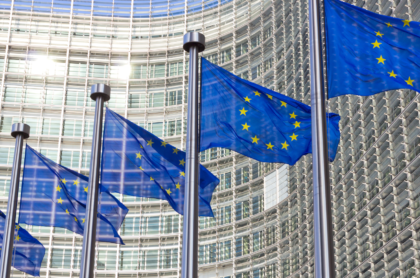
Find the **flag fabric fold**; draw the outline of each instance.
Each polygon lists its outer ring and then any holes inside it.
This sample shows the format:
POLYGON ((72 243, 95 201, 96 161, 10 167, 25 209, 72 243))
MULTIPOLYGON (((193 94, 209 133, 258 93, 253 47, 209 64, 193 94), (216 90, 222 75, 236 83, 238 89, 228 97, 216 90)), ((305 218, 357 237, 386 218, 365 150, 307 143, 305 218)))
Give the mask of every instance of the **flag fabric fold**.
MULTIPOLYGON (((211 63, 202 57, 201 110, 201 126, 200 151, 216 147, 226 148, 262 162, 275 162, 293 165, 304 155, 312 152, 311 123, 311 110, 310 106, 278 93, 243 79, 211 63)), ((340 116, 333 113, 327 113, 327 127, 330 162, 334 160, 340 138, 339 124, 340 116)))
MULTIPOLYGON (((40 272, 41 264, 45 254, 45 247, 35 238, 24 229, 17 224, 16 223, 15 230, 15 237, 14 241, 13 250, 12 266, 17 269, 25 273, 29 274, 33 276, 40 276, 40 272)), ((0 210, 0 242, 3 243, 4 232, 6 224, 6 215, 0 210)), ((4 245, 0 245, 1 248, 4 245)))
MULTIPOLYGON (((61 227, 72 231, 83 236, 88 188, 88 177, 78 173, 54 162, 36 151, 27 145, 26 150, 21 195, 19 218, 19 222, 31 225, 61 227)), ((98 210, 97 231, 97 241, 109 242, 120 244, 124 244, 118 233, 118 231, 128 211, 126 207, 106 190, 101 184, 100 190, 98 210)))
POLYGON ((338 0, 325 0, 326 37, 328 85, 328 94, 330 98, 348 94, 368 96, 389 90, 402 89, 411 89, 420 93, 420 23, 377 14, 338 0))
MULTIPOLYGON (((167 200, 174 210, 182 215, 184 207, 184 197, 185 175, 186 156, 184 152, 160 139, 151 133, 107 108, 104 129, 101 180, 103 185, 111 192, 116 192, 132 196, 152 198, 167 200)), ((199 199, 199 215, 214 217, 210 204, 213 192, 220 180, 200 164, 199 199)))

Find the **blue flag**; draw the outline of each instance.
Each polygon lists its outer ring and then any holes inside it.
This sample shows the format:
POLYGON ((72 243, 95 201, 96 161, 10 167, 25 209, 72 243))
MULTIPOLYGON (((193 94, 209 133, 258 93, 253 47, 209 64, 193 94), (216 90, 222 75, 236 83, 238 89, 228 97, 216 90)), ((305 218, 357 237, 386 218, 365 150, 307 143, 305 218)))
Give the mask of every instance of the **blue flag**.
MULTIPOLYGON (((85 219, 88 188, 88 177, 80 174, 56 163, 41 154, 37 152, 27 145, 26 150, 21 195, 19 222, 31 225, 60 227, 65 228, 78 234, 83 235, 85 219)), ((129 210, 105 189, 100 184, 100 192, 98 209, 97 232, 97 241, 109 242, 113 243, 124 244, 118 233, 118 230, 124 220, 125 216, 129 210)))
POLYGON ((377 14, 337 0, 324 0, 325 6, 328 88, 329 98, 350 94, 364 96, 370 96, 384 91, 398 89, 409 89, 420 92, 420 23, 377 14))
MULTIPOLYGON (((167 200, 174 210, 183 215, 184 201, 185 169, 186 154, 160 139, 151 133, 117 114, 107 108, 104 131, 101 183, 110 191, 133 196, 153 198, 167 200)), ((213 191, 220 181, 204 167, 200 165, 199 200, 199 216, 214 216, 210 204, 213 191)))
MULTIPOLYGON (((312 149, 311 126, 311 108, 305 104, 248 81, 242 79, 202 58, 201 113, 201 134, 200 151, 215 147, 226 148, 262 162, 275 162, 293 165, 304 155, 310 153, 312 149)), ((329 113, 327 118, 329 153, 330 162, 334 160, 340 137, 339 126, 340 115, 329 113)))
MULTIPOLYGON (((34 276, 40 276, 40 272, 41 264, 45 254, 45 248, 37 239, 32 236, 24 229, 17 224, 15 227, 15 238, 13 248, 12 266, 21 271, 34 276)), ((0 241, 2 244, 6 223, 6 217, 4 213, 0 210, 0 241)), ((2 267, 0 264, 0 269, 2 267)))

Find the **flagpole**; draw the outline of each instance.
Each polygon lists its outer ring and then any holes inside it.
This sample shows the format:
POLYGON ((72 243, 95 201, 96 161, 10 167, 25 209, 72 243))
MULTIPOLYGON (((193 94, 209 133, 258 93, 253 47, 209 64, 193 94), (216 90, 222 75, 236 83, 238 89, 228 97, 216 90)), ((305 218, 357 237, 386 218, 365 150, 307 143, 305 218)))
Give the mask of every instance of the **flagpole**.
POLYGON ((194 278, 198 277, 198 212, 198 197, 199 165, 198 157, 199 147, 199 127, 198 108, 199 104, 198 85, 198 53, 204 51, 205 47, 205 36, 197 32, 189 32, 184 35, 183 42, 183 47, 185 51, 189 52, 189 71, 187 128, 186 161, 186 176, 184 200, 183 246, 182 253, 182 278, 194 278))
POLYGON ((323 75, 322 49, 320 11, 320 0, 309 0, 310 48, 311 74, 311 106, 312 142, 313 164, 313 180, 314 202, 314 230, 315 252, 315 278, 331 278, 335 277, 334 267, 333 238, 331 210, 331 192, 329 180, 329 169, 328 146, 326 118, 325 99, 323 75))
POLYGON ((9 278, 11 269, 12 259, 16 220, 16 214, 18 199, 20 176, 22 154, 23 144, 23 140, 29 138, 30 130, 30 126, 23 123, 17 123, 12 125, 11 135, 16 138, 14 156, 8 201, 6 223, 1 254, 1 266, 0 278, 9 278))
POLYGON ((94 84, 91 88, 91 99, 96 101, 93 134, 90 167, 88 189, 88 194, 86 208, 86 222, 84 228, 83 244, 81 265, 80 266, 80 278, 89 278, 94 277, 95 258, 96 236, 98 204, 99 186, 99 182, 101 151, 103 116, 103 110, 104 102, 109 100, 111 91, 110 87, 104 84, 94 84))

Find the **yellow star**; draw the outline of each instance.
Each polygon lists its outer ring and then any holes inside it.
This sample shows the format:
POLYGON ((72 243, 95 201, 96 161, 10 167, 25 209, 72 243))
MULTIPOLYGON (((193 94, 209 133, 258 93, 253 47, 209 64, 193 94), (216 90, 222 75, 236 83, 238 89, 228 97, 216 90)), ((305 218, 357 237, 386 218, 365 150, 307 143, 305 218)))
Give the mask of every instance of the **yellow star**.
POLYGON ((61 198, 57 200, 59 204, 63 204, 63 201, 61 197, 59 197, 61 198))
POLYGON ((78 221, 76 217, 74 217, 76 223, 78 221))
POLYGON ((273 149, 274 145, 270 144, 272 143, 270 141, 269 144, 266 144, 267 148, 268 149, 274 150, 273 149))
POLYGON ((272 100, 273 98, 271 95, 267 94, 267 97, 272 100))
POLYGON ((298 115, 294 114, 294 112, 291 114, 289 114, 291 118, 292 119, 296 119, 296 116, 298 115))
POLYGON ((85 223, 85 218, 82 218, 82 223, 85 223))
POLYGON ((140 143, 140 148, 144 149, 143 148, 143 147, 140 143))
POLYGON ((256 135, 255 136, 250 139, 252 139, 252 143, 257 143, 258 145, 258 140, 260 140, 256 135))
POLYGON ((293 124, 295 127, 295 128, 300 127, 300 123, 302 123, 297 121, 293 124))
POLYGON ((392 72, 388 72, 388 73, 390 76, 391 77, 397 78, 395 77, 397 76, 394 72, 393 70, 392 72))
POLYGON ((64 184, 66 184, 67 181, 65 179, 65 178, 60 181, 64 184))
POLYGON ((246 130, 249 131, 249 129, 247 129, 251 126, 247 125, 247 124, 246 122, 243 126, 242 124, 243 128, 242 130, 246 130))
POLYGON ((77 180, 76 179, 73 183, 73 185, 79 186, 77 185, 79 185, 79 181, 77 180))
POLYGON ((378 31, 377 33, 376 31, 376 36, 380 36, 382 39, 383 34, 382 34, 378 31))
POLYGON ((150 181, 154 181, 153 177, 150 177, 150 181))
POLYGON ((19 241, 20 240, 20 236, 18 235, 15 237, 16 241, 19 241))
POLYGON ((153 146, 151 145, 154 143, 151 138, 148 142, 147 140, 147 145, 153 146))
POLYGON ((66 208, 66 213, 69 214, 68 208, 67 210, 66 208))
POLYGON ((167 144, 169 144, 164 141, 162 141, 161 146, 167 147, 166 146, 167 144))
POLYGON ((246 108, 242 108, 242 110, 238 110, 242 113, 239 115, 245 115, 246 117, 246 112, 247 112, 249 111, 244 109, 246 108))
POLYGON ((257 91, 256 91, 253 93, 257 96, 260 96, 262 94, 260 93, 257 91))
POLYGON ((171 193, 170 189, 167 189, 166 191, 169 196, 172 192, 171 193))
POLYGON ((142 157, 141 153, 139 152, 140 153, 136 153, 136 158, 137 158, 141 159, 142 157))
POLYGON ((141 165, 139 168, 140 170, 144 170, 141 165))
POLYGON ((388 23, 385 24, 389 27, 392 27, 391 23, 388 22, 388 23))
POLYGON ((176 189, 180 189, 181 184, 180 186, 179 181, 176 185, 176 189))
POLYGON ((185 177, 185 172, 180 172, 180 175, 184 177, 185 177))
POLYGON ((56 191, 57 191, 61 192, 61 188, 62 189, 59 185, 56 187, 56 191))
POLYGON ((377 39, 374 43, 370 43, 373 45, 373 48, 377 48, 375 47, 380 48, 380 46, 382 43, 377 42, 377 39))
POLYGON ((383 59, 382 54, 379 58, 375 58, 378 60, 378 65, 380 63, 384 64, 384 61, 387 59, 383 59))
POLYGON ((245 99, 243 99, 247 102, 250 102, 251 99, 249 97, 245 97, 245 99))
POLYGON ((179 164, 183 166, 185 165, 185 162, 183 158, 182 160, 180 160, 179 164))
POLYGON ((287 106, 286 102, 281 101, 281 106, 287 107, 287 106))
POLYGON ((180 151, 176 148, 174 148, 173 151, 173 153, 178 154, 178 151, 180 151))
POLYGON ((402 20, 403 24, 404 23, 403 27, 407 26, 406 25, 410 27, 409 23, 412 21, 408 20, 402 20))
POLYGON ((289 145, 288 146, 287 141, 283 142, 285 143, 281 143, 282 145, 282 149, 286 149, 287 151, 287 148, 289 145))
POLYGON ((87 192, 88 192, 88 187, 84 187, 84 191, 87 192))
POLYGON ((414 79, 413 81, 410 77, 408 78, 410 79, 404 81, 408 84, 408 85, 413 86, 414 79))
POLYGON ((297 140, 298 135, 295 135, 294 132, 292 136, 288 136, 291 137, 292 141, 297 140))
POLYGON ((15 229, 18 230, 20 229, 20 226, 19 225, 15 225, 15 229))

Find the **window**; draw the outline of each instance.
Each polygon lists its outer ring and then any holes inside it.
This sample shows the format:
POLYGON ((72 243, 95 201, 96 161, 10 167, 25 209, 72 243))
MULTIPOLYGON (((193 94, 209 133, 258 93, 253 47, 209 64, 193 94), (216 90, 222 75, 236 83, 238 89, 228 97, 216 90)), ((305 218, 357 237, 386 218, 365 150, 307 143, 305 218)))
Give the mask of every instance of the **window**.
POLYGON ((231 241, 229 240, 224 242, 219 243, 219 253, 220 251, 219 257, 219 261, 221 261, 231 259, 231 241))
POLYGON ((244 202, 237 203, 236 206, 236 221, 238 221, 244 218, 250 217, 249 216, 249 201, 242 201, 244 202))
POLYGON ((86 77, 86 63, 78 62, 70 62, 69 65, 69 70, 68 74, 69 76, 86 77))
POLYGON ((132 65, 131 68, 131 78, 136 79, 146 79, 147 77, 147 65, 132 65))
POLYGON ((167 234, 174 233, 178 233, 179 229, 179 216, 177 215, 172 215, 168 216, 163 216, 161 219, 161 233, 167 234))
POLYGON ((137 250, 134 250, 130 251, 120 251, 120 261, 119 270, 138 270, 139 260, 139 254, 137 250))
POLYGON ((152 217, 142 217, 141 220, 141 226, 140 224, 141 230, 141 234, 146 235, 154 235, 159 234, 159 216, 154 216, 152 217))
POLYGON ((236 239, 235 246, 236 244, 236 252, 235 256, 237 257, 249 254, 249 236, 244 236, 236 239))
POLYGON ((221 56, 221 63, 225 63, 231 60, 231 49, 226 50, 222 51, 221 56))
POLYGON ((163 249, 165 250, 160 250, 161 255, 160 257, 161 259, 160 264, 160 268, 163 269, 177 268, 178 264, 178 249, 163 249))
POLYGON ((199 246, 199 264, 207 264, 216 262, 216 243, 211 244, 203 245, 199 246))
POLYGON ((263 197, 264 196, 260 195, 252 198, 252 214, 254 215, 258 213, 263 211, 263 197))
POLYGON ((158 78, 165 77, 165 64, 152 64, 154 65, 150 65, 150 71, 149 69, 150 77, 151 78, 158 78))
POLYGON ((99 270, 115 270, 116 268, 116 251, 106 250, 100 250, 98 251, 97 268, 99 270))
POLYGON ((149 131, 154 134, 154 135, 158 137, 162 137, 163 133, 163 123, 161 122, 156 122, 154 123, 148 123, 148 131, 149 131))
POLYGON ((14 153, 14 148, 12 147, 0 147, 0 164, 4 164, 11 165, 13 161, 14 153))
POLYGON ((108 76, 108 65, 106 64, 90 64, 89 67, 89 77, 98 78, 107 78, 108 76))
POLYGON ((91 151, 83 151, 82 158, 82 167, 80 168, 87 169, 85 168, 90 168, 90 161, 91 155, 91 151))
POLYGON ((140 229, 140 218, 138 217, 126 217, 122 225, 121 234, 127 236, 139 235, 140 229))
POLYGON ((63 97, 63 92, 58 90, 47 90, 46 93, 45 100, 45 104, 54 105, 62 105, 63 97))
POLYGON ((89 137, 90 139, 93 135, 93 129, 94 121, 92 120, 85 120, 84 133, 84 137, 89 137))
POLYGON ((222 173, 220 176, 220 184, 219 189, 222 190, 228 189, 231 188, 231 172, 227 172, 229 173, 222 173))
POLYGON ((253 252, 260 250, 262 247, 262 241, 263 235, 261 230, 260 232, 254 233, 253 236, 253 252))
POLYGON ((183 73, 183 62, 176 62, 174 63, 170 63, 169 66, 169 72, 168 76, 175 76, 182 75, 183 73))
POLYGON ((182 90, 177 90, 175 91, 168 91, 166 97, 166 106, 169 106, 182 104, 182 90))
POLYGON ((79 137, 81 136, 82 122, 79 120, 65 120, 64 123, 63 136, 74 136, 79 137))
MULTIPOLYGON (((41 103, 42 97, 42 92, 41 90, 31 89, 26 89, 25 92, 25 97, 24 102, 26 103, 30 103, 37 104, 41 103)), ((61 102, 60 103, 61 105, 61 102)))
POLYGON ((52 248, 51 264, 51 268, 60 268, 69 269, 71 265, 71 261, 72 255, 71 257, 72 250, 70 249, 58 249, 54 248, 53 250, 52 248))
POLYGON ((15 123, 19 123, 20 122, 20 118, 18 117, 1 117, 0 128, 0 132, 4 132, 10 134, 12 125, 15 123))
POLYGON ((65 105, 70 106, 83 106, 84 104, 84 99, 85 93, 82 91, 67 91, 66 101, 65 105))
POLYGON ((74 250, 73 263, 73 269, 80 269, 80 263, 82 255, 82 250, 78 249, 76 249, 74 250))
POLYGON ((25 71, 26 63, 25 59, 9 59, 8 64, 8 72, 20 73, 24 73, 25 71))
POLYGON ((175 120, 169 121, 166 122, 165 136, 174 136, 181 135, 182 123, 180 119, 179 120, 175 120))
POLYGON ((45 135, 49 135, 58 136, 60 132, 60 127, 61 121, 58 119, 54 119, 44 118, 43 121, 42 130, 42 134, 45 135))
POLYGON ((145 94, 129 94, 128 99, 128 108, 145 108, 146 98, 145 99, 145 94))
POLYGON ((61 152, 60 160, 60 164, 67 167, 74 168, 78 168, 79 166, 79 161, 80 153, 79 151, 63 150, 61 152))
POLYGON ((149 107, 163 107, 164 101, 163 103, 164 98, 164 94, 163 92, 161 93, 150 93, 149 96, 149 107))
POLYGON ((4 93, 4 101, 7 102, 19 102, 19 104, 22 100, 22 89, 20 88, 7 87, 4 93))
POLYGON ((223 207, 220 210, 220 219, 219 221, 220 225, 227 224, 227 223, 231 223, 231 205, 223 207))
POLYGON ((54 161, 58 160, 57 159, 58 150, 57 152, 57 150, 49 149, 41 149, 40 152, 41 154, 54 161))
POLYGON ((0 196, 5 197, 7 197, 9 193, 10 185, 10 180, 6 179, 0 179, 0 196))

